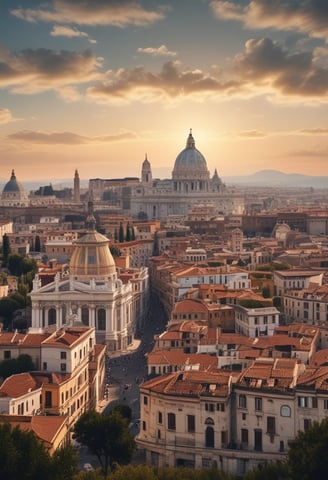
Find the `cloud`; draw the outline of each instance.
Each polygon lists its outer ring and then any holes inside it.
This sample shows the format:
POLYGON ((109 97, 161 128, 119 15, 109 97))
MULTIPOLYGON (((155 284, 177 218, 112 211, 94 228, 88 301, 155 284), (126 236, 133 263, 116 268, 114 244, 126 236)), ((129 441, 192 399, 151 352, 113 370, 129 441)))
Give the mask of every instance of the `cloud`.
POLYGON ((14 121, 14 119, 9 109, 5 108, 0 108, 0 124, 6 124, 14 121))
POLYGON ((245 27, 261 29, 272 28, 278 30, 289 30, 297 31, 312 37, 323 38, 328 39, 328 2, 324 0, 252 0, 247 2, 239 0, 234 1, 214 0, 211 3, 211 7, 216 17, 222 19, 240 21, 245 27))
POLYGON ((142 66, 131 69, 120 69, 115 72, 110 70, 106 74, 103 82, 88 89, 88 95, 95 99, 106 101, 125 101, 134 100, 150 102, 181 98, 200 95, 204 100, 208 95, 223 94, 229 94, 234 91, 239 87, 238 83, 232 80, 226 81, 222 81, 198 69, 193 70, 189 69, 183 70, 179 68, 179 62, 171 61, 167 61, 163 66, 159 73, 153 73, 145 70, 142 66))
POLYGON ((241 137, 252 138, 262 138, 268 135, 268 134, 260 130, 247 130, 243 131, 237 132, 237 136, 241 137))
POLYGON ((55 144, 66 145, 76 145, 94 143, 106 143, 137 138, 135 134, 131 132, 123 131, 115 134, 102 136, 90 137, 80 135, 70 132, 55 132, 49 133, 38 131, 26 130, 22 130, 6 136, 7 140, 36 144, 57 145, 55 144))
POLYGON ((328 133, 328 128, 312 128, 310 129, 305 129, 301 130, 301 134, 302 133, 313 135, 327 135, 328 133))
POLYGON ((311 158, 313 157, 320 158, 324 158, 326 159, 328 155, 328 148, 324 148, 314 147, 310 149, 298 150, 297 150, 289 152, 290 157, 291 156, 298 157, 307 157, 311 158))
POLYGON ((138 48, 138 52, 148 54, 154 56, 176 56, 177 54, 177 52, 173 51, 169 51, 165 45, 161 45, 161 46, 156 48, 152 47, 138 48))
POLYGON ((41 3, 38 8, 19 8, 10 10, 11 14, 22 20, 30 22, 38 22, 40 21, 67 24, 66 23, 82 25, 111 25, 119 27, 126 27, 127 25, 146 26, 159 21, 165 18, 165 9, 160 7, 156 10, 147 10, 139 3, 135 1, 119 0, 84 0, 82 3, 75 0, 54 0, 50 2, 41 3))
POLYGON ((53 27, 52 32, 51 30, 50 35, 55 37, 58 36, 63 36, 68 38, 72 38, 76 37, 85 38, 91 43, 93 44, 97 43, 96 40, 90 38, 88 34, 84 32, 78 30, 78 29, 67 26, 58 26, 58 25, 53 27))
POLYGON ((4 49, 0 50, 0 88, 7 88, 16 93, 33 94, 47 90, 58 89, 66 85, 85 83, 98 78, 98 70, 102 63, 102 60, 98 58, 89 50, 79 53, 61 50, 59 51, 41 48, 36 50, 28 49, 16 53, 12 53, 4 49))
POLYGON ((251 39, 246 42, 245 47, 245 52, 236 56, 235 59, 236 71, 240 77, 254 85, 263 86, 266 88, 270 87, 278 93, 290 97, 301 97, 316 98, 322 102, 328 93, 328 69, 315 64, 313 60, 313 54, 311 51, 305 52, 298 52, 290 54, 278 44, 267 38, 260 39, 251 39))

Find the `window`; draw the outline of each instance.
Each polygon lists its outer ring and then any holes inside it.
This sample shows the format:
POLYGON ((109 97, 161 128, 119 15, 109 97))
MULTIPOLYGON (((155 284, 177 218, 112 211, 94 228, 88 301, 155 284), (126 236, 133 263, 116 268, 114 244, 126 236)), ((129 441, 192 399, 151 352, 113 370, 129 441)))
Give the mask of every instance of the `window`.
POLYGON ((47 370, 47 362, 43 362, 43 370, 47 370))
POLYGON ((318 402, 316 397, 312 397, 312 408, 318 408, 318 402))
POLYGON ((260 397, 255 397, 255 410, 258 411, 262 411, 262 398, 260 397))
POLYGON ((243 444, 247 445, 248 443, 248 429, 241 429, 241 440, 242 444, 243 444))
POLYGON ((52 325, 56 324, 56 309, 54 308, 50 308, 48 312, 48 325, 52 325))
POLYGON ((191 433, 195 432, 195 416, 193 415, 187 415, 187 429, 189 433, 191 433))
MULTIPOLYGON (((291 415, 291 408, 287 405, 282 405, 280 411, 281 416, 284 417, 290 417, 291 415)), ((328 404, 327 405, 328 407, 328 404)))
POLYGON ((66 372, 66 363, 61 363, 60 366, 62 372, 66 372))
POLYGON ((326 409, 327 411, 328 407, 328 399, 324 399, 324 409, 326 409))
POLYGON ((205 403, 205 410, 207 411, 214 412, 214 404, 212 403, 205 403))
POLYGON ((242 413, 242 420, 245 421, 246 421, 247 415, 246 417, 246 413, 242 413))
POLYGON ((105 309, 101 308, 97 311, 97 324, 98 330, 106 330, 106 313, 105 309))
POLYGON ((52 406, 52 392, 50 391, 45 391, 45 408, 51 408, 52 406))
POLYGON ((81 318, 82 322, 84 325, 89 326, 89 309, 86 307, 82 307, 81 312, 81 318))
POLYGON ((239 396, 239 407, 242 408, 246 408, 247 404, 246 397, 246 395, 242 394, 240 395, 239 396))
POLYGON ((168 413, 167 417, 168 429, 173 430, 177 429, 176 428, 176 421, 175 414, 173 413, 168 413))
POLYGON ((308 430, 311 426, 311 419, 304 419, 304 431, 308 430))
POLYGON ((65 351, 61 351, 60 354, 60 358, 62 359, 66 359, 67 357, 67 355, 65 351))
POLYGON ((257 451, 262 451, 262 431, 258 429, 257 429, 255 430, 254 431, 254 450, 257 451))
POLYGON ((308 399, 309 398, 301 396, 303 397, 298 397, 298 406, 302 408, 304 408, 308 407, 308 399))
POLYGON ((219 411, 224 412, 225 410, 225 404, 221 402, 219 403, 217 403, 216 407, 217 411, 219 411))
POLYGON ((267 433, 271 434, 275 434, 275 417, 269 416, 267 418, 267 433))
POLYGON ((148 398, 149 397, 145 396, 144 395, 143 400, 144 405, 148 405, 148 398))
POLYGON ((142 423, 142 430, 145 431, 146 429, 146 423, 144 420, 142 423))
POLYGON ((4 359, 11 359, 11 351, 9 350, 5 350, 4 353, 4 359))
POLYGON ((162 424, 163 420, 162 412, 160 411, 158 411, 158 423, 162 424))

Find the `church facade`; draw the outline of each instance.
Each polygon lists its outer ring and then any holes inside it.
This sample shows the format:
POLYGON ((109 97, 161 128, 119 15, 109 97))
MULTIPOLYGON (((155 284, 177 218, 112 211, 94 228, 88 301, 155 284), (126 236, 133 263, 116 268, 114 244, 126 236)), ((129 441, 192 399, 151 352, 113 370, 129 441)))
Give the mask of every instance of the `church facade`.
POLYGON ((109 240, 95 230, 95 220, 90 209, 87 221, 87 231, 81 238, 77 240, 70 261, 68 274, 64 277, 57 274, 54 281, 42 286, 40 278, 36 275, 31 293, 32 313, 32 329, 42 331, 42 329, 52 327, 57 330, 66 325, 75 324, 77 320, 84 325, 96 328, 96 343, 106 343, 108 351, 122 351, 133 341, 136 327, 133 303, 132 282, 123 283, 118 277, 116 267, 108 246, 109 240))
POLYGON ((124 213, 139 219, 150 220, 163 220, 175 215, 187 215, 197 205, 213 208, 215 215, 241 214, 244 209, 244 201, 240 194, 236 194, 232 189, 227 188, 220 178, 216 170, 211 178, 206 159, 196 147, 194 138, 190 130, 185 147, 177 156, 172 173, 172 178, 163 180, 153 179, 151 165, 147 157, 142 164, 140 179, 132 178, 107 180, 95 179, 89 179, 89 190, 92 194, 94 199, 99 202, 107 201, 118 208, 124 213))

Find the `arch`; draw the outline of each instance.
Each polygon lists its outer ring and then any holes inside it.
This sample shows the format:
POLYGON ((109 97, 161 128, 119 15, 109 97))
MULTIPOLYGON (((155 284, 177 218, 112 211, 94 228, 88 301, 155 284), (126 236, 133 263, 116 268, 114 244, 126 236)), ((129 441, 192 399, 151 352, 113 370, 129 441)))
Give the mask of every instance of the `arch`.
POLYGON ((100 330, 106 330, 106 313, 105 309, 101 308, 99 308, 97 312, 97 329, 100 330))
POLYGON ((205 444, 206 448, 214 448, 215 444, 214 439, 214 428, 211 426, 207 426, 206 430, 205 431, 205 444))
POLYGON ((214 425, 214 421, 211 417, 207 417, 205 421, 205 424, 208 425, 214 425))
POLYGON ((54 308, 50 308, 48 311, 48 325, 55 325, 56 323, 56 309, 54 308))
POLYGON ((84 307, 81 308, 81 320, 84 325, 89 326, 89 308, 84 306, 84 307))

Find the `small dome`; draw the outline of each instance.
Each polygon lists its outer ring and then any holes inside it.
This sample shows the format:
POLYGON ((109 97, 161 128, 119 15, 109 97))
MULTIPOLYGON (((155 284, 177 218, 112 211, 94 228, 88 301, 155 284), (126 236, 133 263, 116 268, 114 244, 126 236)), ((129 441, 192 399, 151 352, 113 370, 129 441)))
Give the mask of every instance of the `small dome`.
POLYGON ((103 279, 116 275, 116 266, 108 246, 109 241, 106 237, 95 231, 88 232, 76 242, 74 251, 71 257, 69 270, 71 275, 80 278, 99 278, 103 279))
POLYGON ((72 276, 82 279, 105 279, 111 277, 116 276, 116 268, 115 263, 109 248, 109 240, 104 236, 96 231, 95 228, 96 222, 93 213, 93 201, 88 201, 88 215, 86 221, 87 229, 87 233, 84 235, 76 242, 74 250, 71 257, 69 269, 72 276))
POLYGON ((190 178, 204 178, 208 178, 209 174, 205 158, 200 151, 195 148, 195 142, 191 132, 190 133, 187 140, 186 148, 180 152, 176 159, 172 175, 173 179, 186 178, 186 176, 190 178))
POLYGON ((13 192, 19 193, 23 193, 25 192, 24 188, 17 180, 13 169, 12 172, 10 180, 6 183, 6 184, 3 190, 3 193, 15 193, 13 192))

